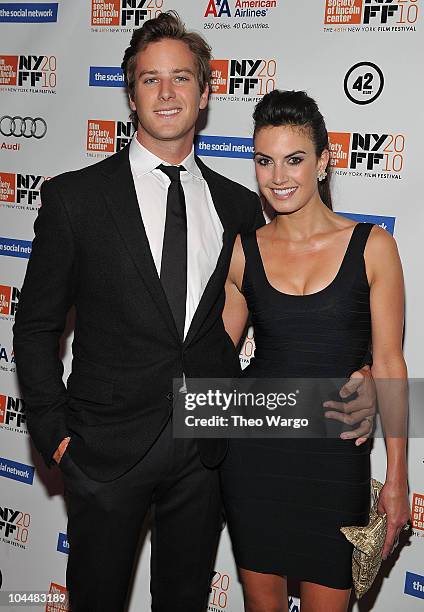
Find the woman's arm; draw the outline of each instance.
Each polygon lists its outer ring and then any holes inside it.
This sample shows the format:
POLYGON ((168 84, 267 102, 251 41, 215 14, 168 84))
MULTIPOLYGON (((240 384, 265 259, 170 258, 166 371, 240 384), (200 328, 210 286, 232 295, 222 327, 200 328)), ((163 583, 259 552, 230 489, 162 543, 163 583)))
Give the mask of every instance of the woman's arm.
POLYGON ((244 296, 241 291, 245 263, 245 259, 240 237, 238 234, 235 241, 228 276, 225 285, 225 306, 222 314, 225 329, 231 338, 236 347, 239 343, 242 335, 245 329, 248 317, 248 308, 244 296))
POLYGON ((366 272, 370 283, 373 358, 372 373, 376 383, 378 403, 385 439, 387 456, 386 481, 380 496, 379 513, 387 513, 388 527, 383 552, 383 559, 390 553, 402 527, 408 520, 410 516, 408 493, 406 447, 407 437, 407 370, 402 349, 402 343, 404 319, 404 289, 402 268, 396 244, 393 238, 384 230, 374 226, 365 250, 366 272))

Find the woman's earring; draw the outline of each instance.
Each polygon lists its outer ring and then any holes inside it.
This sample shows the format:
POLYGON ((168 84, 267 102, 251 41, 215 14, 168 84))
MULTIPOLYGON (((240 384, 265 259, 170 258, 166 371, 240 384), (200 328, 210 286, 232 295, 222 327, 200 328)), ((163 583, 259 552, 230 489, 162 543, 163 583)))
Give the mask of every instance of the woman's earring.
POLYGON ((324 180, 327 176, 327 172, 326 171, 323 171, 319 173, 317 178, 320 182, 324 180))

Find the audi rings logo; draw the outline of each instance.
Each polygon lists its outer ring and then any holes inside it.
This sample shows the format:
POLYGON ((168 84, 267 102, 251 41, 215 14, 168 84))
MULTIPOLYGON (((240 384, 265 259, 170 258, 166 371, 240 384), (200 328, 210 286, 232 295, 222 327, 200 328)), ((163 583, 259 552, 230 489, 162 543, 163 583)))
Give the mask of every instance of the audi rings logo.
POLYGON ((47 134, 47 123, 43 118, 39 117, 34 118, 30 117, 10 116, 6 115, 1 117, 0 122, 0 134, 6 137, 14 136, 17 137, 32 138, 41 139, 47 134))

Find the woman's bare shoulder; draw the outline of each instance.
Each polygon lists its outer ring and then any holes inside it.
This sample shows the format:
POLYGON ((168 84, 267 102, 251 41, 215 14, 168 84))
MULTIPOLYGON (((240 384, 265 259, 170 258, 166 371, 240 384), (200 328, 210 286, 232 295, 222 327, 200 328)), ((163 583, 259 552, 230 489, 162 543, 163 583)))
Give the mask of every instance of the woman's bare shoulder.
POLYGON ((371 230, 367 243, 365 253, 366 256, 384 256, 391 252, 397 252, 397 246, 396 241, 392 235, 386 230, 377 225, 374 225, 371 230))

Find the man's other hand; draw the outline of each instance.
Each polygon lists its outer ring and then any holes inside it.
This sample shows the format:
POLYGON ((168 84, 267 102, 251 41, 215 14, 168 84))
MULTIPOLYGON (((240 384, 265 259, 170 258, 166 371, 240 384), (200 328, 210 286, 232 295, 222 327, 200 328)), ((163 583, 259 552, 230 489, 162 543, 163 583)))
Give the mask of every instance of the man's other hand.
POLYGON ((323 403, 323 407, 331 409, 325 412, 325 417, 334 419, 351 426, 359 424, 357 428, 351 431, 342 433, 340 437, 343 439, 352 439, 357 438, 356 445, 358 446, 364 443, 371 435, 373 428, 373 421, 376 411, 376 390, 374 381, 369 366, 365 366, 358 371, 355 371, 345 385, 340 389, 339 393, 340 397, 345 398, 355 393, 355 398, 348 402, 327 401, 323 403))
POLYGON ((53 455, 53 458, 56 463, 59 464, 66 450, 70 440, 70 437, 65 437, 61 442, 53 455))

